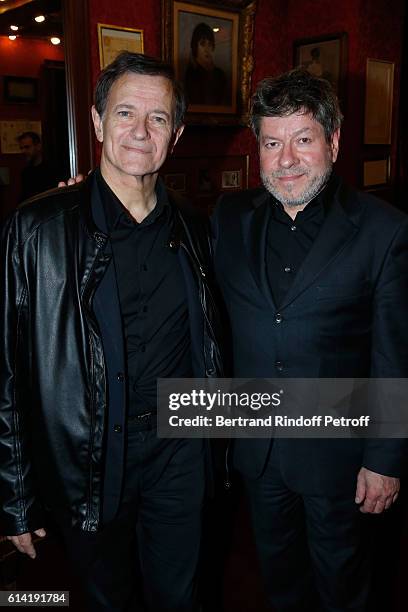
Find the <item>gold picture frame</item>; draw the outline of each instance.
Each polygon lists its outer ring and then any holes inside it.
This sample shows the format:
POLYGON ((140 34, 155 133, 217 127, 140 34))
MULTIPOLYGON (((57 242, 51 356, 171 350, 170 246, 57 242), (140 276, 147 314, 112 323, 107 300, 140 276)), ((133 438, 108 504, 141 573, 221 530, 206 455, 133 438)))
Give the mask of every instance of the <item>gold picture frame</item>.
POLYGON ((98 34, 100 65, 101 71, 114 60, 121 51, 128 51, 138 53, 144 53, 143 30, 98 23, 98 34))
POLYGON ((386 185, 389 184, 390 174, 390 157, 372 160, 365 160, 363 164, 363 187, 366 189, 377 189, 386 185))
POLYGON ((212 125, 247 124, 253 63, 252 55, 254 19, 256 1, 230 0, 215 3, 203 2, 187 2, 176 0, 162 0, 163 18, 163 55, 174 67, 177 79, 184 84, 189 104, 186 118, 188 123, 212 125))
POLYGON ((394 75, 394 63, 389 61, 368 58, 366 69, 366 86, 365 109, 364 136, 364 144, 378 144, 387 145, 391 144, 392 118, 393 91, 394 75))

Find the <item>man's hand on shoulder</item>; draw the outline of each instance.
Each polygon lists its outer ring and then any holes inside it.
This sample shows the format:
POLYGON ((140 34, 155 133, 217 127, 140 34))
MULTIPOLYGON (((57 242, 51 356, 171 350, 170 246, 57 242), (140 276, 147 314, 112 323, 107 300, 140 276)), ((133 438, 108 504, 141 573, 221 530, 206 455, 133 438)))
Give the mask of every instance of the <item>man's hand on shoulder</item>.
MULTIPOLYGON (((36 553, 35 548, 32 541, 32 536, 30 532, 29 532, 14 536, 6 536, 14 545, 21 553, 26 554, 33 559, 36 557, 36 553)), ((46 531, 42 528, 34 531, 34 534, 42 538, 46 536, 46 531)))
POLYGON ((68 182, 60 181, 58 184, 58 188, 74 185, 74 184, 82 182, 85 178, 84 174, 79 174, 74 177, 70 177, 67 181, 68 182))
POLYGON ((360 505, 360 511, 364 513, 371 513, 378 514, 389 508, 395 502, 397 498, 400 486, 400 479, 382 475, 362 467, 358 475, 355 502, 360 505))

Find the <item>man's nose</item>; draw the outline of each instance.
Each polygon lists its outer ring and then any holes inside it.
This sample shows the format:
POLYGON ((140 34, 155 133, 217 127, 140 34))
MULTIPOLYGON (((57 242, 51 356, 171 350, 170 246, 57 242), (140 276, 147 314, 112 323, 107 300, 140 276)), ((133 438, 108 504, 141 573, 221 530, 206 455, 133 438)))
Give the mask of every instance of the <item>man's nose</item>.
POLYGON ((148 138, 149 134, 147 123, 147 118, 143 117, 136 117, 133 124, 132 129, 132 136, 138 140, 142 140, 148 138))
POLYGON ((293 144, 289 142, 290 143, 284 143, 281 150, 279 158, 279 165, 285 168, 290 168, 291 166, 296 165, 299 161, 296 149, 293 144))

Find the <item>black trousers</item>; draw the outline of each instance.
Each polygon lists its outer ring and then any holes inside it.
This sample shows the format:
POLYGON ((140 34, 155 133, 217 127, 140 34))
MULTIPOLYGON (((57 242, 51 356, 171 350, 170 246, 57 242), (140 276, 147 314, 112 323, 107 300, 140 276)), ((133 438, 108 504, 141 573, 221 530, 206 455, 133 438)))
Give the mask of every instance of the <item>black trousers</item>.
POLYGON ((158 439, 155 431, 134 431, 129 427, 128 454, 122 504, 115 520, 105 525, 100 533, 87 533, 74 529, 65 529, 64 538, 68 552, 83 582, 88 596, 90 612, 121 612, 147 609, 152 612, 191 612, 196 609, 196 574, 200 549, 202 510, 204 494, 204 446, 202 440, 158 439))
POLYGON ((279 452, 274 444, 264 474, 257 480, 246 480, 246 486, 249 496, 253 527, 260 564, 268 596, 275 612, 366 612, 370 575, 369 552, 364 519, 353 498, 332 498, 302 495, 289 489, 285 482, 280 469, 279 452))

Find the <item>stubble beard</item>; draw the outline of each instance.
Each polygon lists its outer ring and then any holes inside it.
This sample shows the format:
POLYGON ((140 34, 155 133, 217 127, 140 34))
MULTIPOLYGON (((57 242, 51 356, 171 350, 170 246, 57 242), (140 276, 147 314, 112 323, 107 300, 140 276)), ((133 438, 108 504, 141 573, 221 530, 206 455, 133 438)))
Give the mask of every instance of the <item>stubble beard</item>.
POLYGON ((293 186, 287 185, 287 194, 283 194, 282 191, 276 188, 274 180, 283 176, 304 175, 310 175, 310 168, 298 168, 289 172, 281 171, 277 171, 267 174, 261 170, 261 179, 264 186, 284 207, 293 208, 306 205, 320 193, 327 183, 332 172, 333 163, 329 158, 324 172, 312 178, 303 191, 295 197, 290 196, 293 186))

